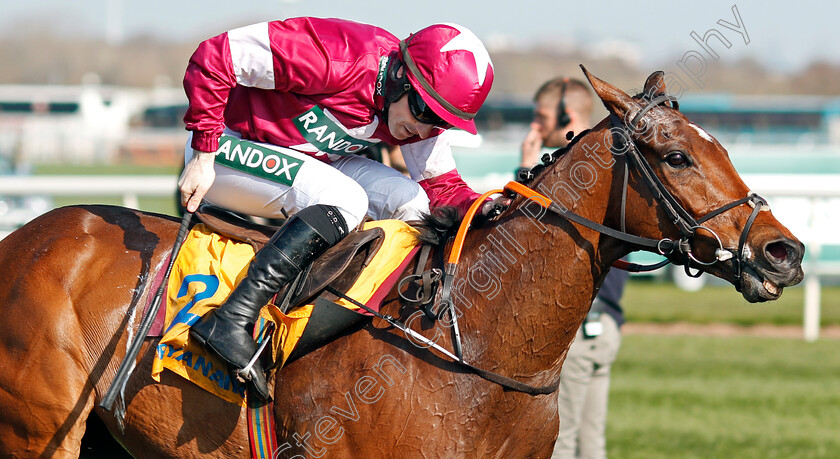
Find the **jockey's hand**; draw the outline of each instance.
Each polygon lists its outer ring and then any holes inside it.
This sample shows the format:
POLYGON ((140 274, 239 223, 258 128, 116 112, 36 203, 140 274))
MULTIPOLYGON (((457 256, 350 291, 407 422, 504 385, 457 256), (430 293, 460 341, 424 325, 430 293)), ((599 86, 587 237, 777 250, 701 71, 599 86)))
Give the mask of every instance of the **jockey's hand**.
POLYGON ((481 211, 482 215, 489 219, 493 219, 502 213, 512 203, 511 199, 503 195, 497 197, 492 200, 488 200, 483 206, 481 211))
POLYGON ((523 142, 521 148, 521 161, 520 166, 530 168, 539 162, 541 149, 543 146, 543 140, 539 130, 539 124, 531 122, 530 129, 523 142))
POLYGON ((194 212, 198 207, 205 194, 213 183, 215 179, 215 172, 214 168, 215 152, 202 152, 194 149, 192 157, 186 166, 179 180, 178 184, 181 195, 181 204, 186 207, 188 212, 194 212))

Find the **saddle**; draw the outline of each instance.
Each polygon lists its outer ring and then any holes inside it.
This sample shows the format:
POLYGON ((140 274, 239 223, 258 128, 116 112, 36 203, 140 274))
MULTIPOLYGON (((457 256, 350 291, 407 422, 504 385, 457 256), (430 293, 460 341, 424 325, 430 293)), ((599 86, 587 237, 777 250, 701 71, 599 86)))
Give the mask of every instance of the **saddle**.
MULTIPOLYGON (((261 311, 254 327, 255 340, 263 342, 272 328, 270 351, 263 353, 264 369, 273 371, 347 333, 355 331, 374 314, 419 251, 418 231, 398 219, 365 222, 326 252, 291 282, 282 288, 261 311)), ((243 405, 245 386, 231 379, 225 364, 205 349, 189 340, 189 327, 202 316, 223 302, 246 271, 251 259, 279 227, 255 224, 225 210, 204 206, 196 214, 197 223, 187 235, 167 280, 166 308, 160 308, 160 327, 151 327, 160 335, 151 375, 156 381, 164 369, 170 370, 231 403, 243 405)), ((155 282, 162 282, 162 270, 155 278, 155 282)))
MULTIPOLYGON (((312 303, 314 308, 304 331, 294 350, 284 363, 290 362, 312 351, 371 316, 363 311, 357 312, 335 303, 338 297, 324 290, 328 285, 339 292, 345 292, 358 281, 363 270, 380 249, 385 239, 385 230, 376 227, 370 229, 353 231, 317 259, 293 281, 282 287, 277 293, 274 302, 284 314, 299 306, 312 303)), ((214 231, 230 239, 249 243, 257 252, 280 227, 255 223, 227 210, 212 206, 203 205, 196 213, 198 220, 214 231)))
MULTIPOLYGON (((297 280, 286 285, 279 290, 275 298, 286 298, 287 305, 280 310, 284 313, 293 308, 301 305, 329 285, 340 291, 344 291, 357 280, 362 270, 381 247, 385 233, 380 227, 367 230, 353 231, 313 262, 310 267, 301 274, 297 280)), ((263 246, 280 226, 261 225, 244 219, 235 214, 220 208, 205 205, 196 212, 196 217, 210 229, 230 239, 248 243, 257 251, 263 246)))

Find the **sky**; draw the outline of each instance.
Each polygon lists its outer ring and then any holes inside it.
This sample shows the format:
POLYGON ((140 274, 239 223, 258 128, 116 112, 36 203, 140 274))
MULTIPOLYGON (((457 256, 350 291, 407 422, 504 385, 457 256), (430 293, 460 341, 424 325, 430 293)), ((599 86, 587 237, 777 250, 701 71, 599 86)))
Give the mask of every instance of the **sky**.
POLYGON ((799 70, 816 58, 840 64, 840 28, 835 21, 840 15, 840 2, 805 0, 794 2, 777 0, 757 1, 700 1, 689 2, 594 0, 575 2, 556 0, 487 0, 481 1, 431 0, 410 2, 378 0, 227 0, 79 0, 5 0, 0 10, 0 35, 31 24, 45 24, 62 34, 82 34, 108 38, 116 42, 141 34, 174 41, 199 41, 232 28, 257 22, 299 16, 338 17, 378 25, 401 37, 435 22, 456 22, 471 29, 489 46, 526 46, 535 42, 549 43, 559 49, 577 46, 591 53, 617 53, 644 66, 670 63, 674 65, 692 51, 703 53, 701 45, 690 36, 693 31, 701 38, 712 28, 720 32, 732 45, 728 48, 715 37, 708 37, 712 51, 725 61, 752 57, 773 71, 786 72, 799 70), (738 26, 733 8, 737 9, 745 35, 721 25, 719 20, 738 26))

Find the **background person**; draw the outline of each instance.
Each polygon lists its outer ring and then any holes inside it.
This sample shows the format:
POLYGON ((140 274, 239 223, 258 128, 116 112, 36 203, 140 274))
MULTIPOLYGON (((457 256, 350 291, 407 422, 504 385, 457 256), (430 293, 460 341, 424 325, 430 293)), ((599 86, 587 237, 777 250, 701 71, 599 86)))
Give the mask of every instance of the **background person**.
MULTIPOLYGON (((583 324, 578 331, 564 361, 558 393, 558 405, 560 428, 552 458, 606 458, 605 431, 611 366, 615 359, 621 343, 620 326, 625 322, 620 301, 628 275, 626 271, 611 269, 605 279, 583 324)), ((544 83, 535 94, 534 119, 521 148, 521 163, 516 175, 523 169, 530 169, 538 162, 545 148, 555 149, 568 146, 570 132, 577 135, 590 127, 593 108, 593 98, 587 86, 582 81, 566 78, 555 78, 544 83)))
POLYGON ((530 125, 530 129, 521 146, 521 157, 520 170, 524 168, 529 169, 539 162, 544 148, 555 149, 568 145, 567 133, 572 132, 576 135, 591 127, 591 118, 593 110, 593 98, 587 86, 579 80, 566 78, 555 78, 544 83, 537 91, 534 97, 534 119, 530 125))
MULTIPOLYGON (((183 84, 190 103, 184 119, 191 136, 185 152, 186 167, 179 180, 182 202, 191 213, 202 200, 237 212, 267 218, 282 218, 284 209, 291 216, 251 261, 246 276, 222 304, 191 327, 191 337, 220 356, 236 373, 245 367, 257 350, 250 331, 262 305, 306 266, 360 223, 367 214, 374 218, 417 219, 431 207, 452 206, 465 211, 478 196, 458 175, 445 130, 455 126, 475 134, 474 116, 489 94, 494 73, 486 48, 470 30, 455 24, 435 24, 401 40, 379 27, 337 19, 295 18, 281 21, 266 22, 232 30, 202 42, 189 61, 183 84), (401 147, 411 179, 377 162, 354 154, 380 142, 401 147)), ((267 399, 270 393, 259 362, 244 375, 258 398, 267 399)))
POLYGON ((561 373, 561 380, 558 392, 558 408, 560 420, 560 428, 552 458, 606 458, 606 445, 605 430, 607 417, 610 371, 621 344, 620 326, 625 322, 620 300, 629 274, 625 271, 612 268, 607 275, 582 326, 577 332, 575 339, 568 352, 561 373))

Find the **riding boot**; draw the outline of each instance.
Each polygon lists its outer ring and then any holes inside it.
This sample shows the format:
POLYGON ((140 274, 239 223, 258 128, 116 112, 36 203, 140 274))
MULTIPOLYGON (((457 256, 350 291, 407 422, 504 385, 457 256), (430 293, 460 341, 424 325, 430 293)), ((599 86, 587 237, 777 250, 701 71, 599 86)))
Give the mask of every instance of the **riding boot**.
MULTIPOLYGON (((234 289, 225 302, 191 327, 191 335, 202 345, 220 356, 236 373, 245 368, 256 353, 257 346, 252 337, 252 331, 260 310, 280 288, 294 279, 298 273, 340 238, 331 237, 327 240, 310 222, 319 221, 318 214, 327 212, 326 208, 337 214, 336 209, 331 206, 313 206, 292 217, 276 232, 251 262, 245 278, 234 289), (316 219, 312 218, 313 212, 308 212, 309 219, 299 218, 310 209, 315 210, 316 219)), ((263 368, 258 359, 245 378, 261 400, 268 400, 270 396, 263 368)))

